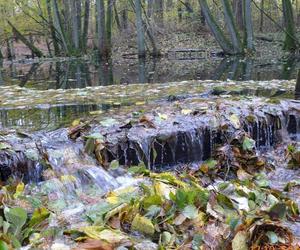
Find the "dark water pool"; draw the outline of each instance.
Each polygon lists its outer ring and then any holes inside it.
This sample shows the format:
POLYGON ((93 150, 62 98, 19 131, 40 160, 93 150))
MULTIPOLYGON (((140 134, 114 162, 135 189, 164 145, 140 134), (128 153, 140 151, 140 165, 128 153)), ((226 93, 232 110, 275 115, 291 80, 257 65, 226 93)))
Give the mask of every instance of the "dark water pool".
MULTIPOLYGON (((300 61, 296 59, 290 59, 283 61, 266 61, 253 59, 235 58, 215 58, 199 60, 183 60, 162 58, 153 60, 123 59, 119 62, 107 63, 98 62, 91 59, 87 60, 66 59, 58 61, 37 61, 31 60, 20 62, 3 62, 0 65, 0 88, 15 85, 17 85, 25 89, 43 90, 58 89, 82 89, 88 87, 115 85, 125 85, 135 83, 164 83, 185 81, 192 80, 205 80, 209 79, 226 81, 227 80, 247 81, 252 80, 259 81, 263 80, 282 79, 288 80, 296 78, 297 71, 300 66, 300 61)), ((61 105, 57 107, 38 108, 26 107, 26 106, 21 109, 7 109, 1 106, 1 97, 0 100, 0 128, 12 128, 10 127, 36 129, 51 128, 63 126, 74 119, 88 115, 91 111, 108 109, 102 105, 94 105, 90 103, 82 103, 74 105, 61 105)))
POLYGON ((283 61, 265 61, 252 59, 236 58, 217 58, 209 60, 173 60, 164 58, 146 61, 130 59, 112 63, 103 63, 90 60, 68 60, 57 62, 39 62, 29 61, 22 63, 3 63, 2 69, 0 65, 0 85, 7 85, 16 84, 25 88, 46 89, 58 89, 83 88, 89 86, 101 86, 117 84, 144 83, 157 83, 174 82, 186 80, 204 80, 208 79, 219 80, 261 80, 284 79, 286 80, 296 78, 296 74, 297 70, 300 66, 300 62, 295 59, 291 59, 283 61))

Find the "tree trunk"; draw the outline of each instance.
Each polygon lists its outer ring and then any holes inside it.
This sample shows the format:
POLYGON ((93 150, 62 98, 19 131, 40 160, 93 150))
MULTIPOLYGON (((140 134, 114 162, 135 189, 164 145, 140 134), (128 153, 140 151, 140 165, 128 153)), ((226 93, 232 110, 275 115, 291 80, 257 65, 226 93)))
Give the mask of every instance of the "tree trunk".
POLYGON ((82 34, 82 23, 81 19, 82 11, 82 0, 78 0, 74 1, 76 2, 76 11, 77 25, 78 41, 79 45, 79 49, 83 48, 82 47, 82 38, 81 40, 82 34))
POLYGON ((124 6, 121 13, 123 14, 121 14, 122 20, 122 26, 123 30, 127 30, 128 26, 128 16, 127 3, 125 7, 124 6))
POLYGON ((77 28, 79 27, 78 20, 78 13, 77 5, 76 1, 72 1, 71 6, 72 19, 71 18, 72 24, 72 35, 73 47, 74 47, 73 51, 77 54, 80 47, 80 33, 79 35, 80 30, 77 28), (75 48, 75 52, 74 50, 75 48))
MULTIPOLYGON (((0 63, 4 59, 4 56, 3 55, 0 47, 0 63)), ((0 74, 2 73, 0 72, 0 74)), ((0 70, 1 71, 1 70, 0 70)))
POLYGON ((263 0, 261 0, 260 11, 260 24, 259 31, 262 32, 263 32, 264 20, 264 15, 265 1, 263 0))
POLYGON ((169 11, 171 11, 173 7, 173 0, 167 0, 166 6, 166 10, 169 11))
POLYGON ((162 27, 164 24, 164 0, 154 0, 154 20, 157 25, 162 27))
POLYGON ((38 57, 42 57, 44 56, 42 52, 29 41, 28 41, 26 37, 22 35, 10 21, 8 21, 8 23, 11 27, 13 31, 13 32, 19 40, 21 40, 32 52, 32 53, 38 57))
POLYGON ((61 45, 65 53, 65 54, 69 55, 69 47, 66 40, 66 35, 62 23, 58 6, 57 1, 58 0, 52 0, 53 7, 54 21, 54 25, 55 29, 58 33, 59 35, 59 39, 61 43, 61 45))
POLYGON ((216 40, 226 55, 227 54, 234 54, 233 48, 232 47, 230 43, 227 39, 219 26, 214 19, 209 9, 207 2, 207 0, 199 0, 200 5, 202 10, 205 17, 205 19, 210 29, 216 40))
POLYGON ((241 54, 243 51, 242 45, 235 22, 234 21, 233 15, 229 0, 221 0, 223 7, 226 26, 228 30, 231 40, 235 54, 241 54))
POLYGON ((148 0, 147 3, 147 15, 150 19, 152 17, 153 11, 153 3, 154 5, 153 0, 148 0))
POLYGON ((143 24, 142 15, 142 11, 141 0, 135 0, 135 4, 136 22, 137 35, 138 51, 138 55, 140 58, 146 56, 145 45, 145 37, 143 24))
POLYGON ((97 31, 98 45, 99 55, 101 59, 105 54, 105 13, 104 0, 96 0, 97 15, 96 20, 97 18, 97 31))
POLYGON ((290 0, 282 0, 283 12, 284 21, 285 27, 285 33, 286 35, 284 43, 284 50, 291 51, 289 52, 293 52, 297 49, 297 45, 296 30, 294 21, 293 10, 292 5, 290 0))
POLYGON ((251 0, 243 0, 243 7, 245 30, 245 44, 248 51, 248 52, 252 52, 255 50, 254 47, 254 41, 253 30, 252 15, 252 11, 251 0))
POLYGON ((298 74, 295 90, 295 99, 299 100, 300 98, 300 69, 298 70, 298 74))
POLYGON ((56 33, 53 21, 51 7, 51 0, 47 0, 46 3, 47 11, 48 21, 50 32, 52 39, 54 50, 54 52, 55 56, 59 56, 60 52, 59 45, 57 39, 56 33))
POLYGON ((114 11, 113 9, 114 13, 115 19, 117 27, 119 31, 122 31, 122 29, 119 16, 117 8, 116 2, 113 3, 114 11))
POLYGON ((83 25, 82 40, 82 49, 85 54, 87 50, 88 36, 89 27, 90 9, 90 0, 85 0, 85 4, 84 21, 83 25))
POLYGON ((204 14, 202 9, 200 6, 200 21, 203 27, 204 26, 206 25, 206 22, 204 14))
POLYGON ((14 43, 14 39, 12 38, 8 38, 6 42, 7 42, 7 58, 11 60, 15 59, 15 54, 14 45, 13 41, 14 43))
POLYGON ((234 10, 234 14, 236 19, 237 27, 241 30, 245 29, 244 28, 243 13, 243 4, 242 0, 234 0, 233 3, 234 10))
POLYGON ((114 0, 108 0, 107 10, 106 19, 106 38, 105 45, 106 49, 105 50, 105 54, 106 58, 110 58, 111 57, 112 41, 112 27, 113 5, 114 0))

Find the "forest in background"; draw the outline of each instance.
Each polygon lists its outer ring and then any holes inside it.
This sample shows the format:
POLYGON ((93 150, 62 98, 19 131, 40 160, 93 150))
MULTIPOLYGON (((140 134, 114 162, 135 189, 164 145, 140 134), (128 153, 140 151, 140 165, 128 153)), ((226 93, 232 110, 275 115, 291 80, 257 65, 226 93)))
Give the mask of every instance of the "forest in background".
MULTIPOLYGON (((299 38, 297 32, 300 22, 300 0, 283 0, 279 1, 263 0, 212 0, 106 0, 80 0, 76 1, 64 0, 22 0, 6 1, 0 0, 0 58, 14 59, 20 57, 67 57, 74 56, 78 57, 95 52, 100 58, 109 59, 116 54, 121 46, 121 53, 125 54, 129 50, 140 57, 148 55, 157 57, 163 55, 168 34, 187 34, 187 40, 192 33, 193 48, 203 48, 207 46, 200 38, 207 37, 210 33, 218 45, 225 54, 234 55, 251 55, 256 51, 255 44, 255 39, 271 42, 278 40, 284 50, 294 53, 298 51, 299 45, 299 38)), ((181 44, 173 44, 173 48, 180 48, 181 44)))

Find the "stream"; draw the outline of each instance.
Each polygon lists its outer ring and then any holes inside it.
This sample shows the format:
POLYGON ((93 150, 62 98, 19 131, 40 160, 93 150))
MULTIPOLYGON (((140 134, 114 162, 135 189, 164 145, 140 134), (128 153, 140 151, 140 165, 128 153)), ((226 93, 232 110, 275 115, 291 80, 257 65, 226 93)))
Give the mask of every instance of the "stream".
MULTIPOLYGON (((128 172, 128 167, 142 165, 154 173, 196 171, 209 159, 214 158, 222 159, 222 150, 236 142, 241 136, 255 140, 252 158, 263 157, 273 170, 267 167, 261 171, 267 175, 268 187, 280 191, 300 205, 300 190, 298 185, 288 192, 284 192, 286 184, 299 179, 300 168, 288 169, 287 150, 289 144, 300 148, 300 102, 296 100, 294 91, 297 61, 267 63, 253 60, 231 59, 212 59, 209 64, 201 61, 160 60, 147 62, 143 61, 128 61, 105 65, 94 62, 73 60, 4 63, 0 75, 0 176, 2 182, 7 182, 11 178, 25 182, 26 203, 30 201, 32 208, 47 204, 47 208, 53 213, 48 227, 55 229, 61 227, 73 229, 88 225, 86 217, 93 218, 95 211, 105 203, 103 199, 108 194, 121 190, 149 184, 149 179, 128 172)), ((228 182, 237 179, 236 170, 225 171, 221 169, 219 173, 209 178, 204 175, 200 178, 203 184, 207 188, 221 180, 228 182)), ((70 249, 76 244, 60 232, 56 232, 50 244, 70 249)), ((300 242, 300 223, 296 221, 284 223, 294 235, 296 242, 300 242)), ((246 171, 251 172, 250 160, 246 160, 246 171)))

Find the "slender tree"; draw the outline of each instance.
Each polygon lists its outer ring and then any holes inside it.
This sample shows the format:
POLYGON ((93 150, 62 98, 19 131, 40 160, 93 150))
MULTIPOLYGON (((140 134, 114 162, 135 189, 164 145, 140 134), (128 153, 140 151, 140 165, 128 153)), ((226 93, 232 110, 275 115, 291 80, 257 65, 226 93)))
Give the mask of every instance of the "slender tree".
POLYGON ((19 40, 20 40, 31 50, 32 54, 38 57, 42 57, 44 56, 42 51, 40 50, 31 42, 23 35, 21 33, 10 21, 8 21, 9 27, 10 25, 13 31, 13 32, 19 40))
POLYGON ((259 31, 262 32, 263 32, 264 22, 264 14, 265 4, 265 0, 261 0, 260 11, 260 22, 259 31))
MULTIPOLYGON (((54 52, 55 56, 59 56, 60 52, 60 50, 59 46, 56 32, 53 21, 51 5, 51 0, 46 0, 47 15, 50 32, 52 39, 54 50, 54 52)), ((48 52, 51 54, 51 51, 48 52)))
POLYGON ((2 53, 1 48, 0 49, 0 61, 4 59, 4 57, 2 53))
POLYGON ((247 50, 250 52, 254 51, 254 37, 253 32, 252 13, 252 9, 251 0, 243 0, 243 12, 245 28, 245 32, 244 39, 247 50))
POLYGON ((86 53, 88 38, 89 25, 90 13, 90 0, 85 0, 84 15, 83 31, 82 34, 82 51, 86 53))
POLYGON ((97 29, 97 33, 98 47, 100 59, 101 58, 105 56, 105 11, 104 0, 96 0, 96 13, 97 29))
POLYGON ((285 35, 286 35, 284 43, 284 49, 288 51, 293 52, 297 49, 298 41, 297 41, 295 24, 294 20, 293 9, 292 4, 290 0, 282 0, 283 13, 285 29, 285 35))
POLYGON ((299 68, 298 73, 295 89, 295 96, 298 101, 300 98, 300 70, 299 68))
POLYGON ((107 8, 106 21, 106 34, 105 49, 105 53, 107 58, 109 58, 111 57, 112 41, 112 24, 113 10, 113 6, 114 0, 108 0, 107 8))
POLYGON ((135 4, 136 22, 137 35, 138 51, 138 55, 140 58, 146 56, 145 43, 145 34, 143 25, 142 14, 142 5, 141 0, 135 0, 135 4))
POLYGON ((235 53, 232 46, 229 41, 224 34, 220 27, 215 20, 208 6, 207 1, 208 0, 199 0, 199 1, 203 14, 208 25, 216 40, 220 46, 226 54, 233 54, 235 53))
POLYGON ((235 54, 239 54, 243 52, 242 44, 240 39, 239 34, 237 29, 236 24, 234 20, 232 11, 231 6, 231 4, 229 0, 221 0, 223 7, 225 20, 226 26, 228 30, 230 36, 234 51, 235 54))

